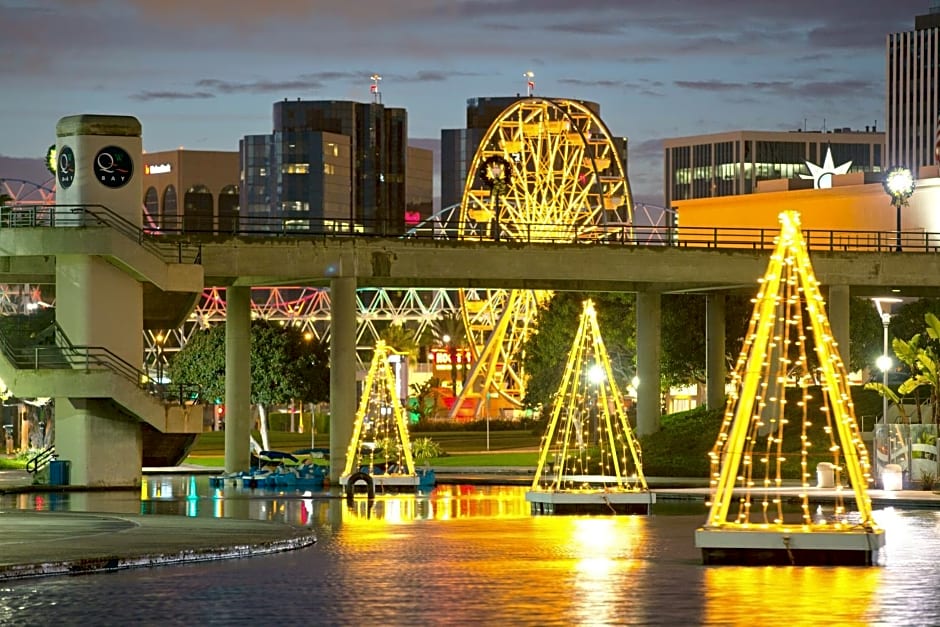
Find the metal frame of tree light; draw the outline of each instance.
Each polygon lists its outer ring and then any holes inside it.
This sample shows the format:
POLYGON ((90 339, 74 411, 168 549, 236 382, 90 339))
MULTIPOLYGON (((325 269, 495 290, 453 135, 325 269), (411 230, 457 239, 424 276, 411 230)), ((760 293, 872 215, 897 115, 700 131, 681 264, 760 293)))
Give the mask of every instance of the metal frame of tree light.
POLYGON ((730 531, 764 531, 781 537, 788 548, 797 534, 818 531, 868 535, 869 544, 883 544, 883 531, 875 525, 868 489, 871 465, 854 412, 846 372, 830 327, 818 283, 815 278, 796 211, 780 214, 781 231, 757 295, 748 333, 732 378, 732 389, 718 439, 710 455, 712 467, 710 510, 703 534, 730 531), (802 412, 800 463, 802 524, 784 524, 781 469, 788 460, 782 448, 784 428, 788 421, 784 413, 787 378, 794 371, 800 372, 796 385, 803 390, 798 406, 802 412), (807 467, 811 448, 808 432, 813 420, 825 420, 829 441, 814 443, 830 453, 836 477, 835 521, 813 522, 808 502, 810 471, 807 467), (809 415, 809 388, 814 382, 806 356, 806 331, 813 333, 823 404, 819 416, 809 415), (840 475, 847 473, 859 517, 851 523, 846 520, 840 475), (733 520, 727 520, 732 501, 738 503, 738 511, 733 520))

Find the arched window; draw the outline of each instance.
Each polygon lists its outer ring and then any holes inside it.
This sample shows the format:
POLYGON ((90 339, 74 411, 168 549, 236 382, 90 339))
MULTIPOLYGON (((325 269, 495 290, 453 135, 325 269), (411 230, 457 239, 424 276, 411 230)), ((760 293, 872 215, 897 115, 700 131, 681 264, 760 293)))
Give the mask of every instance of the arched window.
POLYGON ((233 185, 229 185, 222 188, 219 195, 218 206, 218 229, 220 233, 237 233, 239 228, 239 215, 240 207, 239 190, 237 186, 233 185))
POLYGON ((146 190, 143 201, 144 215, 143 223, 145 227, 149 227, 158 226, 160 223, 158 194, 156 188, 151 186, 146 190))
POLYGON ((184 196, 183 227, 184 232, 213 232, 213 197, 209 189, 204 185, 194 185, 187 190, 184 196))
POLYGON ((163 196, 163 208, 161 226, 162 229, 167 230, 178 231, 180 227, 178 216, 178 206, 177 193, 173 185, 169 185, 164 191, 163 196))

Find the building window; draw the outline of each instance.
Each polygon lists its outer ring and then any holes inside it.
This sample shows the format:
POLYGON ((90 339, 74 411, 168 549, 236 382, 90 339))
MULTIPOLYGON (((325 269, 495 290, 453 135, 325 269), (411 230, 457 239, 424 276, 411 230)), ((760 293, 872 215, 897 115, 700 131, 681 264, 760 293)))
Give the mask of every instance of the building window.
POLYGON ((145 222, 149 225, 159 226, 159 203, 157 190, 153 187, 149 187, 146 192, 144 198, 145 222))
POLYGON ((324 163, 323 172, 325 174, 330 175, 334 175, 335 173, 335 165, 330 163, 324 163))
POLYGON ((183 229, 187 232, 211 232, 213 228, 213 221, 214 197, 206 185, 194 185, 188 189, 184 195, 183 229))
POLYGON ((289 163, 281 165, 281 172, 285 174, 309 174, 309 163, 289 163))
POLYGON ((180 225, 178 219, 178 206, 177 193, 173 185, 169 185, 164 191, 163 196, 163 208, 161 228, 165 229, 180 230, 180 225))

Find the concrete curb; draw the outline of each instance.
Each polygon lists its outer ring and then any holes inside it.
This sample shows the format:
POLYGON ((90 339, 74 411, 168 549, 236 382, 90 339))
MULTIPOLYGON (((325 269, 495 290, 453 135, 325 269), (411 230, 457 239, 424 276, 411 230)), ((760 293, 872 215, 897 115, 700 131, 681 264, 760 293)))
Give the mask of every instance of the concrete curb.
POLYGON ((0 581, 49 576, 90 574, 95 573, 112 572, 134 568, 144 568, 250 557, 294 550, 311 546, 318 541, 313 535, 307 535, 295 538, 250 544, 202 549, 188 549, 175 552, 147 554, 133 557, 103 557, 36 563, 13 564, 0 566, 0 581))

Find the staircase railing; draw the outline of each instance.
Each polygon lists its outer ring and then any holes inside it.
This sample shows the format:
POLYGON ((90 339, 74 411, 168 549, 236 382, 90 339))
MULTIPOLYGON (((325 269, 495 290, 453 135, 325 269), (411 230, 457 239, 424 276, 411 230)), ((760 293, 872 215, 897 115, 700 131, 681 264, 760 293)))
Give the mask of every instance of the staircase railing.
POLYGON ((134 385, 164 402, 183 402, 201 399, 200 389, 195 386, 179 384, 171 386, 165 386, 155 381, 145 372, 137 368, 105 347, 73 345, 56 321, 54 325, 54 344, 38 344, 26 346, 13 346, 1 329, 0 332, 0 351, 15 368, 31 370, 62 369, 80 370, 88 372, 106 370, 130 382, 134 385))
POLYGON ((26 469, 30 474, 34 475, 48 465, 52 460, 56 458, 56 454, 54 445, 50 445, 28 460, 26 465, 26 469))

